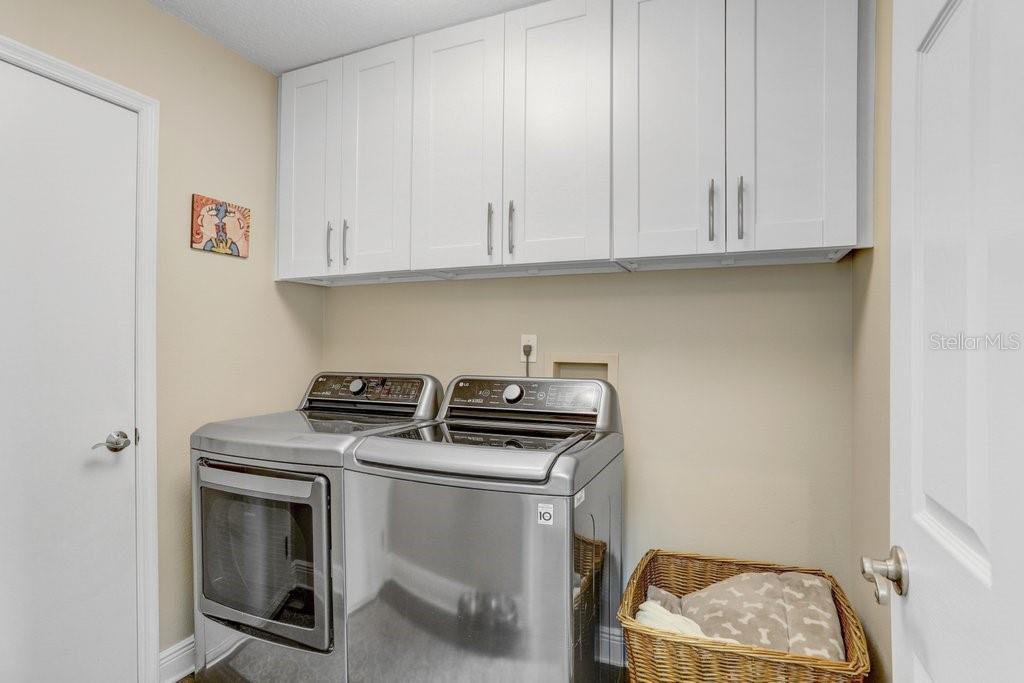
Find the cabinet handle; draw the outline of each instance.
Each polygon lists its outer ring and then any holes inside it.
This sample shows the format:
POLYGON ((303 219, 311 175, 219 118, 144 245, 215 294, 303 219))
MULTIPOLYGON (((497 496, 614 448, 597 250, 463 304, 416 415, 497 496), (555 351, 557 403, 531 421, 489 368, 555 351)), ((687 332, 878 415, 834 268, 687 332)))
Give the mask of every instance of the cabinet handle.
POLYGON ((738 180, 737 199, 737 223, 738 239, 744 239, 744 177, 741 175, 738 180))
POLYGON ((342 264, 346 266, 348 262, 347 249, 347 234, 349 227, 347 220, 343 220, 342 239, 342 264))
POLYGON ((515 210, 513 201, 510 200, 508 210, 508 253, 512 254, 514 250, 514 216, 515 210))
POLYGON ((493 214, 493 203, 489 202, 487 205, 487 216, 486 220, 487 230, 487 253, 489 256, 493 254, 493 236, 492 232, 493 214))
POLYGON ((710 182, 708 196, 708 217, 709 225, 708 240, 714 242, 715 238, 714 223, 715 218, 714 207, 715 182, 712 177, 710 182))
POLYGON ((332 265, 333 261, 331 254, 331 236, 334 229, 331 221, 327 221, 326 242, 326 256, 327 266, 329 267, 332 265))

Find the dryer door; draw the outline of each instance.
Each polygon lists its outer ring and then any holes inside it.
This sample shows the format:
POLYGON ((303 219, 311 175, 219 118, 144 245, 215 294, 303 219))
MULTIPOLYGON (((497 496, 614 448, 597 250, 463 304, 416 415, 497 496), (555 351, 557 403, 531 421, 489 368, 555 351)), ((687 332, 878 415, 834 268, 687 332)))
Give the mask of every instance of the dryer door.
POLYGON ((199 608, 205 615, 225 621, 247 633, 281 638, 322 651, 331 649, 330 625, 328 485, 323 476, 200 461, 198 471, 200 523, 199 562, 202 570, 199 608))

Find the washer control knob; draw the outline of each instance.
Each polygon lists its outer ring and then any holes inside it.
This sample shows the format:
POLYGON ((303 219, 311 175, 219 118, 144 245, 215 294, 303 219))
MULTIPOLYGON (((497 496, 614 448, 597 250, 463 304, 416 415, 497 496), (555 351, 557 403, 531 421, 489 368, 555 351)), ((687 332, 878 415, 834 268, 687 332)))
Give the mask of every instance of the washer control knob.
POLYGON ((360 378, 355 378, 349 385, 349 390, 352 395, 358 395, 362 393, 366 388, 366 382, 360 378))
POLYGON ((504 390, 502 396, 505 402, 509 404, 514 404, 519 402, 523 397, 525 392, 522 386, 517 384, 509 384, 504 390))

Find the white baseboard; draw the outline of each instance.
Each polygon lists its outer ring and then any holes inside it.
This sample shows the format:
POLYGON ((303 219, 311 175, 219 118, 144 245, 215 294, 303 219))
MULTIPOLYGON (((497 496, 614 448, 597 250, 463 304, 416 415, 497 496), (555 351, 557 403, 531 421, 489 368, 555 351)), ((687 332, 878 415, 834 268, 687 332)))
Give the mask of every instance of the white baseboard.
POLYGON ((194 636, 190 636, 160 652, 159 667, 159 679, 161 683, 175 683, 195 671, 195 647, 194 636))
POLYGON ((623 636, 620 628, 600 626, 599 635, 599 660, 605 664, 610 664, 621 668, 625 668, 625 652, 623 636))

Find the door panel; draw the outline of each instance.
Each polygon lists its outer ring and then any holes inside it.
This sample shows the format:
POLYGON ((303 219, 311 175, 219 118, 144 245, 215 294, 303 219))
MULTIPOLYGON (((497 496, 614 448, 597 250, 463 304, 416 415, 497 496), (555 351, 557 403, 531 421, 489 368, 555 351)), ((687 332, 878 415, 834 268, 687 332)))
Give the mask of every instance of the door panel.
POLYGON ((506 65, 505 76, 505 145, 503 258, 505 263, 536 263, 608 258, 610 254, 610 0, 554 0, 505 14, 506 65), (510 219, 508 202, 513 202, 513 215, 510 219))
POLYGON ((614 114, 615 234, 614 253, 617 258, 725 252, 724 180, 725 176, 725 0, 617 0, 615 6, 615 107, 614 114))
POLYGON ((118 453, 90 448, 114 430, 135 434, 135 396, 137 139, 139 122, 135 113, 0 61, 0 204, 5 208, 0 224, 0 310, 4 330, 0 337, 0 428, 4 469, 0 481, 0 515, 6 521, 0 530, 0 595, 5 615, 0 642, 0 679, 15 681, 127 681, 138 679, 137 645, 136 450, 134 443, 118 453))
POLYGON ((727 133, 727 167, 729 176, 725 185, 729 229, 728 251, 768 250, 852 245, 856 243, 857 36, 858 4, 847 0, 789 0, 783 3, 766 0, 729 0, 726 11, 727 133), (742 218, 739 214, 741 175, 743 179, 742 218))
POLYGON ((338 219, 340 194, 341 60, 333 60, 282 75, 280 105, 278 242, 278 278, 318 276, 340 272, 338 219))
POLYGON ((345 477, 346 555, 358 560, 359 572, 347 578, 349 680, 354 682, 415 680, 562 681, 570 679, 570 566, 568 500, 411 482, 346 470, 345 477), (552 525, 537 523, 538 503, 553 505, 552 525))
POLYGON ((892 537, 906 551, 910 567, 910 592, 893 602, 894 680, 915 682, 972 680, 1005 681, 1020 679, 1019 664, 1001 654, 1019 645, 1022 631, 1018 617, 1024 606, 1015 575, 1024 554, 1018 527, 1024 513, 1018 486, 1024 475, 1021 459, 1024 365, 1021 356, 1024 284, 1016 257, 1024 242, 1016 199, 1024 177, 1019 161, 1024 151, 1024 103, 1019 90, 1019 68, 1024 52, 1018 35, 1024 12, 1020 3, 910 1, 894 5, 892 286, 892 537))
POLYGON ((345 57, 343 61, 342 212, 342 273, 349 274, 408 270, 410 266, 410 236, 412 101, 412 55, 413 42, 410 38, 345 57))
POLYGON ((412 217, 412 268, 423 269, 501 264, 500 238, 497 234, 502 194, 502 92, 504 53, 503 17, 497 16, 415 37, 412 217), (493 212, 489 223, 488 204, 493 212))

